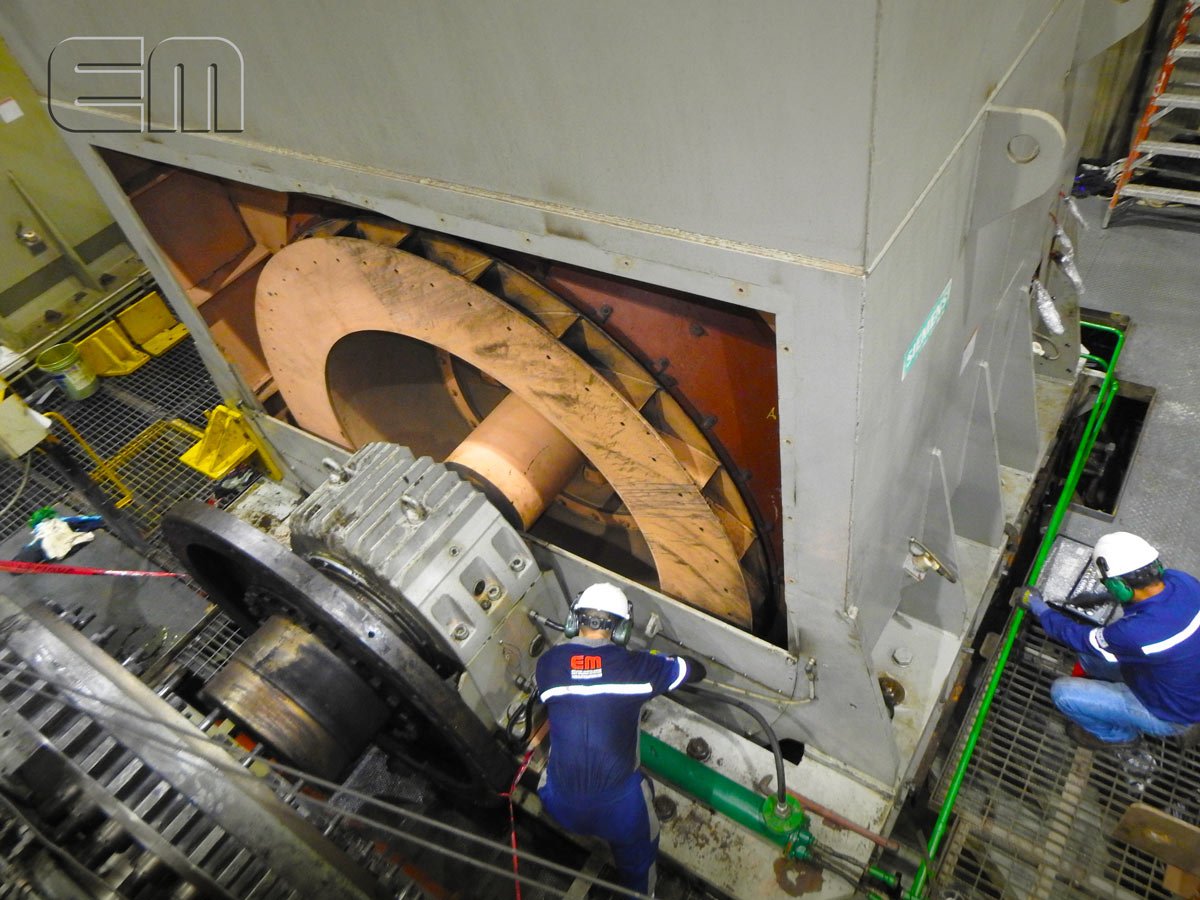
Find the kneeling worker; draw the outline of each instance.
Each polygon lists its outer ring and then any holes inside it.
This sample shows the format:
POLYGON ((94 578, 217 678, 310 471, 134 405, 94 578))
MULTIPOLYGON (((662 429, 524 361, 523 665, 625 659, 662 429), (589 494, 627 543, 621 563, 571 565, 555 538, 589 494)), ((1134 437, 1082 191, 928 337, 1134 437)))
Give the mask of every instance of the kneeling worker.
POLYGON ((1094 748, 1132 744, 1144 733, 1160 737, 1179 735, 1200 720, 1200 580, 1180 571, 1163 568, 1157 550, 1142 538, 1124 531, 1104 535, 1094 547, 1093 558, 1108 591, 1122 604, 1123 617, 1103 627, 1079 623, 1047 606, 1036 589, 1025 589, 1026 602, 1050 637, 1081 652, 1079 662, 1089 678, 1060 677, 1052 684, 1051 697, 1057 708, 1071 720, 1067 733, 1081 745, 1094 748))
POLYGON ((568 640, 547 650, 538 661, 536 675, 540 695, 549 716, 551 752, 538 794, 545 809, 567 830, 604 839, 609 843, 622 885, 646 895, 653 892, 659 829, 650 785, 639 772, 639 726, 641 706, 649 699, 705 677, 705 668, 695 660, 626 649, 632 628, 630 604, 623 591, 614 585, 600 582, 585 589, 573 605, 564 628, 568 640))

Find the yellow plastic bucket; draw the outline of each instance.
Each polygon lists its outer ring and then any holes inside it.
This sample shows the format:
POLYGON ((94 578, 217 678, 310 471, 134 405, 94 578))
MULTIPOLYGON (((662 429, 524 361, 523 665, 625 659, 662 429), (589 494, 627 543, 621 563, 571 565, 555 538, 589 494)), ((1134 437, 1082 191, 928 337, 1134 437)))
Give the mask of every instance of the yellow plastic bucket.
POLYGON ((99 388, 96 376, 82 359, 76 344, 69 342, 65 342, 50 347, 40 353, 36 359, 37 367, 48 374, 68 396, 71 400, 80 400, 92 395, 99 388))

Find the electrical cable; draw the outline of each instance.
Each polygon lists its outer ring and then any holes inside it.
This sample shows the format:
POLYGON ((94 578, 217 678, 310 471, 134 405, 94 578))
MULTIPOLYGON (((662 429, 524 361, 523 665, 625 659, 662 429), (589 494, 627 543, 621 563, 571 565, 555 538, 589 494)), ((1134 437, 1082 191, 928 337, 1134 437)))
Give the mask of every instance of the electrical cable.
POLYGON ((505 733, 511 748, 516 750, 525 746, 529 739, 532 731, 533 709, 538 697, 536 681, 530 687, 530 694, 511 714, 506 724, 505 733), (520 734, 514 733, 514 726, 519 721, 523 723, 520 734))
POLYGON ((861 874, 845 868, 839 864, 834 863, 829 860, 823 860, 817 852, 810 851, 810 857, 814 863, 824 870, 832 872, 847 882, 854 887, 858 887, 863 880, 861 874))
MULTIPOLYGON (((746 703, 724 695, 718 691, 695 684, 688 684, 680 688, 736 706, 754 717, 763 729, 769 741, 774 755, 778 788, 777 803, 787 807, 787 795, 784 762, 779 742, 773 729, 758 710, 746 703)), ((853 886, 857 886, 862 879, 861 873, 842 867, 843 862, 856 867, 861 865, 860 861, 848 855, 823 845, 814 844, 810 852, 812 857, 822 868, 833 872, 853 886), (822 860, 818 858, 818 854, 833 858, 822 860), (832 859, 841 861, 835 863, 832 859)))
POLYGON ((810 848, 810 857, 823 868, 833 872, 856 887, 863 881, 865 865, 861 860, 821 843, 814 841, 810 848), (848 869, 844 867, 842 863, 850 865, 848 869))
POLYGON ((838 859, 855 866, 863 865, 861 861, 845 853, 823 844, 814 843, 813 848, 823 853, 828 854, 838 859))
MULTIPOLYGON (((792 706, 806 704, 811 702, 816 698, 813 694, 815 688, 812 684, 816 677, 809 674, 810 686, 810 696, 801 698, 791 698, 783 694, 767 694, 746 689, 726 683, 709 680, 710 686, 717 686, 724 690, 740 694, 744 696, 769 702, 778 706, 792 706)), ((529 610, 528 615, 531 620, 543 626, 560 632, 564 631, 564 625, 549 618, 534 610, 529 610)), ((657 636, 689 653, 695 653, 691 648, 679 641, 661 634, 657 636)))
POLYGON ((1054 351, 1054 356, 1043 356, 1049 361, 1058 360, 1061 354, 1057 345, 1051 337, 1036 330, 1034 330, 1032 335, 1040 341, 1050 345, 1054 351))
POLYGON ((16 491, 10 499, 0 511, 1 518, 11 510, 23 493, 28 483, 31 470, 32 454, 26 453, 24 472, 21 481, 16 491))
MULTIPOLYGON (((559 873, 645 900, 650 898, 617 885, 550 861, 526 851, 514 852, 511 847, 386 802, 279 762, 257 757, 275 775, 286 782, 291 778, 323 788, 334 796, 349 797, 384 811, 559 873)), ((123 719, 109 719, 108 723, 147 740, 164 743, 159 735, 129 726, 128 719, 138 719, 192 739, 200 738, 227 752, 232 749, 243 750, 225 734, 218 739, 197 730, 179 726, 117 706, 53 679, 43 678, 19 665, 0 661, 0 668, 17 673, 11 682, 19 684, 22 678, 56 687, 58 694, 38 689, 32 685, 20 685, 27 691, 55 702, 63 702, 62 694, 76 696, 119 712, 123 719)), ((403 840, 479 869, 561 896, 566 895, 563 890, 526 876, 517 876, 506 868, 494 865, 358 813, 351 813, 329 801, 301 793, 298 787, 290 784, 288 793, 294 801, 332 814, 335 819, 358 820, 403 840)), ((773 729, 759 711, 747 704, 709 688, 687 684, 686 689, 738 707, 756 719, 768 737, 775 759, 780 798, 786 797, 785 771, 780 747, 773 729)), ((857 885, 862 877, 842 864, 859 865, 861 861, 823 845, 814 845, 813 861, 852 885, 857 885)), ((227 773, 241 777, 256 778, 231 756, 227 773)), ((104 719, 72 703, 79 711, 104 723, 104 719)), ((187 749, 172 746, 178 752, 193 756, 187 749)), ((534 691, 526 705, 531 706, 537 695, 534 691)))
MULTIPOLYGON (((520 860, 642 900, 652 900, 648 896, 556 863, 523 850, 515 854, 510 846, 438 821, 277 761, 256 756, 256 760, 286 782, 291 778, 322 788, 335 797, 349 797, 374 807, 507 855, 516 855, 520 860)), ((74 708, 114 730, 127 732, 146 740, 166 744, 158 734, 130 726, 129 719, 140 720, 191 739, 201 739, 227 752, 232 749, 245 751, 227 735, 221 735, 219 739, 193 728, 181 727, 110 703, 52 678, 45 678, 18 664, 0 661, 0 669, 16 673, 10 681, 30 693, 61 704, 67 694, 117 711, 122 718, 105 719, 75 704, 74 708), (36 688, 37 681, 54 687, 58 693, 36 688), (22 678, 35 684, 21 684, 22 678)), ((349 812, 333 803, 302 792, 298 786, 289 783, 287 792, 295 802, 330 813, 335 819, 358 820, 403 840, 479 869, 513 880, 519 880, 509 869, 489 863, 358 813, 349 812)), ((858 866, 859 860, 823 845, 814 845, 813 861, 853 885, 858 885, 860 877, 842 866, 841 861, 858 866)), ((781 786, 785 786, 781 752, 773 730, 757 710, 731 698, 724 698, 715 692, 689 685, 688 689, 728 702, 750 713, 765 730, 776 752, 777 774, 781 786)), ((566 891, 526 876, 519 876, 521 882, 557 896, 565 896, 566 891)), ((257 778, 231 755, 226 773, 244 778, 257 778)), ((194 756, 189 749, 170 744, 180 754, 194 756)))
MULTIPOLYGON (((737 699, 723 695, 722 690, 729 690, 773 701, 777 698, 760 695, 726 684, 719 684, 720 690, 711 685, 701 687, 696 684, 686 684, 684 689, 736 706, 754 717, 766 734, 771 745, 776 766, 777 782, 779 786, 777 800, 780 804, 787 805, 787 793, 782 753, 776 734, 764 717, 753 707, 737 699)), ((536 686, 526 703, 516 709, 506 725, 506 733, 510 740, 514 740, 513 723, 522 717, 525 722, 524 733, 527 740, 532 715, 532 707, 537 695, 536 686)), ((857 885, 861 879, 858 875, 833 863, 823 862, 822 867, 830 870, 852 885, 857 885)), ((822 847, 821 851, 854 866, 862 865, 859 860, 830 848, 822 847)), ((558 624, 531 612, 530 617, 541 624, 554 628, 561 628, 558 624)))
POLYGON ((759 724, 766 734, 775 758, 777 789, 777 804, 783 807, 788 807, 783 755, 777 736, 764 716, 750 704, 725 695, 718 691, 694 683, 682 685, 681 689, 709 697, 734 706, 750 714, 759 724))
MULTIPOLYGON (((193 727, 182 727, 89 694, 61 681, 34 672, 22 665, 0 660, 0 669, 14 674, 8 681, 9 685, 16 684, 28 693, 59 703, 66 702, 84 715, 90 717, 117 734, 124 733, 171 748, 178 755, 200 758, 193 750, 163 740, 160 735, 132 725, 132 721, 141 721, 191 740, 202 740, 226 753, 232 750, 244 753, 244 749, 225 734, 217 738, 193 727), (65 697, 75 697, 118 713, 106 718, 84 707, 68 701, 65 697), (57 693, 37 687, 38 683, 54 687, 57 693), (22 685, 22 679, 34 683, 22 685)), ((513 853, 511 846, 450 825, 273 760, 256 757, 255 762, 261 763, 286 783, 289 776, 341 796, 359 800, 378 809, 482 846, 507 856, 513 853)), ((342 819, 359 820, 395 836, 467 864, 513 880, 514 874, 508 869, 492 865, 361 814, 351 812, 301 791, 289 783, 289 793, 296 802, 318 807, 342 819)), ((622 886, 587 874, 522 850, 518 858, 554 872, 642 900, 654 899, 622 886)), ((234 756, 230 755, 224 774, 251 779, 259 777, 242 767, 234 756)), ((563 889, 522 876, 521 881, 558 896, 566 896, 563 889)))
POLYGON ((765 701, 781 706, 794 706, 810 703, 814 700, 813 696, 798 698, 787 698, 780 695, 769 695, 722 682, 715 682, 709 679, 707 684, 712 688, 739 694, 749 698, 765 701))
MULTIPOLYGON (((769 702, 775 706, 788 707, 801 705, 813 702, 815 698, 815 683, 816 679, 815 670, 811 671, 806 667, 805 671, 810 683, 810 693, 809 697, 794 698, 781 693, 768 694, 747 689, 723 682, 714 681, 711 677, 706 680, 706 684, 711 688, 715 687, 751 698, 769 702)), ((660 632, 656 638, 678 646, 685 654, 696 652, 685 644, 660 632)), ((810 665, 815 665, 815 661, 810 659, 810 665)), ((705 657, 711 661, 716 662, 710 657, 705 657)))

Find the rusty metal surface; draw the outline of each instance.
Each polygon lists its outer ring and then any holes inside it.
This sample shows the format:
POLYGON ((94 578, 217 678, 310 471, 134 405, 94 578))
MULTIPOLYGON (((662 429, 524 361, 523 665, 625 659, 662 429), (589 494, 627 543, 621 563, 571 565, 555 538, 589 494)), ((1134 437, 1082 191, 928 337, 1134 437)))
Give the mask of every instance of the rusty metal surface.
POLYGON ((344 335, 367 331, 393 332, 416 338, 450 352, 505 384, 567 436, 618 491, 649 544, 664 591, 745 628, 753 622, 750 593, 740 567, 740 555, 721 520, 664 437, 648 423, 627 397, 541 325, 481 288, 435 264, 410 254, 357 239, 310 239, 285 248, 271 260, 260 279, 256 312, 267 360, 295 418, 305 429, 342 444, 349 443, 325 385, 325 363, 335 343, 344 335), (295 329, 296 321, 322 321, 321 328, 295 329))

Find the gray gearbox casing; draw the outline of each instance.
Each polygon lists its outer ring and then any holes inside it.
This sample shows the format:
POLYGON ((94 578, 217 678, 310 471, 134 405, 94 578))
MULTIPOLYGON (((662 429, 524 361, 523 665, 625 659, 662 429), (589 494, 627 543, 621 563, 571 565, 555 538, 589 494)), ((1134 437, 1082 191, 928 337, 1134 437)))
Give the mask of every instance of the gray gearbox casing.
POLYGON ((489 724, 503 724, 516 699, 529 688, 542 635, 526 613, 530 608, 546 613, 562 606, 561 590, 549 576, 543 578, 524 538, 474 486, 429 457, 416 458, 408 448, 388 443, 370 443, 351 455, 343 466, 331 466, 331 476, 298 505, 290 518, 292 550, 346 586, 357 590, 383 614, 391 618, 430 656, 458 663, 464 670, 458 685, 464 700, 489 724))

